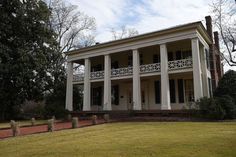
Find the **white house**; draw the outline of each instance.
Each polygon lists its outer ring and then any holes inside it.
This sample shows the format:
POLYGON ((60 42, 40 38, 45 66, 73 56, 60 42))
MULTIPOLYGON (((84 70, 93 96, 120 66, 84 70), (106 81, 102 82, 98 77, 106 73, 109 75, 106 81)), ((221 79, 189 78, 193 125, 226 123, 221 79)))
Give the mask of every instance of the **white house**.
POLYGON ((83 85, 84 92, 83 99, 83 111, 95 111, 102 110, 106 111, 115 110, 170 110, 183 109, 191 102, 193 102, 204 96, 210 97, 214 88, 216 87, 219 79, 222 75, 222 66, 220 62, 218 34, 214 32, 216 42, 213 41, 213 36, 211 22, 211 17, 207 16, 206 19, 207 30, 201 22, 190 23, 128 38, 104 43, 97 44, 93 46, 71 51, 66 53, 67 57, 67 80, 66 103, 66 109, 73 111, 73 92, 73 85, 83 85), (73 73, 73 64, 77 64, 84 65, 84 73, 80 74, 73 73))

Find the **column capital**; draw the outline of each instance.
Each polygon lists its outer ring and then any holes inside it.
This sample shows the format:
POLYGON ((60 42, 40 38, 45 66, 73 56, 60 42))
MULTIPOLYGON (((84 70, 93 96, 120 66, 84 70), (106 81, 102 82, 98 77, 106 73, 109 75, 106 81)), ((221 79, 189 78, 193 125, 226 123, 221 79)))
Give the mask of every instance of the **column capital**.
POLYGON ((192 40, 190 41, 195 42, 199 42, 199 39, 196 37, 190 39, 192 40))
POLYGON ((157 44, 160 45, 161 48, 161 44, 163 46, 167 45, 167 42, 162 42, 157 44))
POLYGON ((135 52, 133 51, 138 52, 139 52, 138 48, 133 48, 132 51, 135 52))
POLYGON ((104 54, 104 56, 110 56, 110 54, 104 54))

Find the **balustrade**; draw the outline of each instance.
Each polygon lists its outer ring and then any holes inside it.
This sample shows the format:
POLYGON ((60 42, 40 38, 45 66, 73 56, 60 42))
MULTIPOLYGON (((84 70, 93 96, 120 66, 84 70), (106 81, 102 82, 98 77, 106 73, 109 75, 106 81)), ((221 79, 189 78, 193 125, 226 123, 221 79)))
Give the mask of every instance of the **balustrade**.
POLYGON ((188 59, 184 59, 180 60, 170 61, 168 63, 168 69, 170 70, 174 70, 187 68, 191 68, 192 66, 192 59, 190 58, 188 59))
MULTIPOLYGON (((188 58, 188 59, 177 60, 168 62, 168 67, 169 71, 182 69, 187 68, 192 68, 192 58, 188 58)), ((131 67, 123 67, 125 68, 111 69, 111 77, 114 77, 131 76, 133 72, 133 68, 131 67)), ((160 63, 154 63, 152 64, 140 65, 140 72, 141 74, 148 73, 156 72, 160 72, 160 63)), ((90 78, 91 80, 102 79, 104 78, 104 71, 98 71, 94 72, 91 72, 90 74, 90 78)), ((84 79, 84 74, 78 74, 73 76, 73 80, 74 82, 83 81, 84 79)))
POLYGON ((160 63, 156 63, 152 64, 140 65, 140 73, 146 73, 155 72, 159 72, 160 70, 160 63))
POLYGON ((133 71, 133 68, 131 67, 126 67, 124 68, 112 69, 111 72, 111 77, 118 77, 132 75, 133 71))

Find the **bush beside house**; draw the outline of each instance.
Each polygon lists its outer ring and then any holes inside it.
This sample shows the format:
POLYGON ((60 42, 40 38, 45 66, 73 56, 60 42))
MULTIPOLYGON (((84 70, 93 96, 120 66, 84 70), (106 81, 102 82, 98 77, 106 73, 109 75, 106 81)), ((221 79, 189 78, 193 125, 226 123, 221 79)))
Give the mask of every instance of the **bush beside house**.
POLYGON ((217 88, 214 92, 214 97, 210 98, 206 98, 206 97, 203 98, 197 103, 199 107, 201 116, 212 119, 232 119, 236 118, 236 72, 232 70, 229 70, 229 71, 225 73, 221 80, 220 80, 217 88))

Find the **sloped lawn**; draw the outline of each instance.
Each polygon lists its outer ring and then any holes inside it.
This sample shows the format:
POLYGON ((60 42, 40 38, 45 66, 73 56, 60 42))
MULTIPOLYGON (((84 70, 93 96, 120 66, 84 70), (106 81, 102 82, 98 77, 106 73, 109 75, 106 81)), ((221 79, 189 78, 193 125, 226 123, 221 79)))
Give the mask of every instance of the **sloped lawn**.
POLYGON ((61 131, 19 137, 6 139, 0 141, 0 156, 3 157, 78 157, 82 156, 87 157, 125 157, 138 156, 143 157, 147 156, 160 157, 236 157, 236 122, 213 122, 211 123, 190 122, 134 122, 132 123, 115 123, 99 125, 85 128, 73 129, 61 131))

